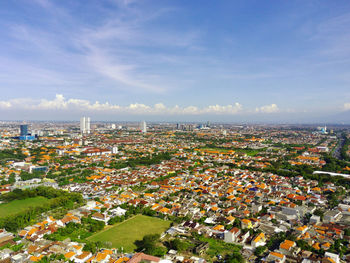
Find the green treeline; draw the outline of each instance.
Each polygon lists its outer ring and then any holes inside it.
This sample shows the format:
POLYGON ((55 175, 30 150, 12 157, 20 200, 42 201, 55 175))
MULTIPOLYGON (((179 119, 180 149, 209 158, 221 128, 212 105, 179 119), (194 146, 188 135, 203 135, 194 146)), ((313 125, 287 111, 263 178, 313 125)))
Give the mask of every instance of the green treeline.
POLYGON ((1 200, 9 202, 15 200, 21 200, 34 197, 40 196, 45 197, 49 199, 49 201, 43 205, 34 207, 29 207, 26 210, 0 219, 0 228, 4 228, 8 231, 15 232, 20 229, 30 224, 36 220, 43 213, 59 207, 63 207, 68 209, 73 208, 74 203, 83 204, 84 200, 80 193, 70 193, 65 191, 52 188, 48 187, 36 187, 38 188, 25 190, 16 189, 12 192, 5 194, 1 196, 1 200))

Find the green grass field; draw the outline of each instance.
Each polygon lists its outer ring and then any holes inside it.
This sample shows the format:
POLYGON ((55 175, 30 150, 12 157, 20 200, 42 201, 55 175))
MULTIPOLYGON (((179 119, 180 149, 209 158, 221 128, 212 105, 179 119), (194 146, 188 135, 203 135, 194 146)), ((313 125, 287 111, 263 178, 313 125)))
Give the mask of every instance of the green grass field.
POLYGON ((88 238, 88 240, 93 241, 100 241, 104 242, 108 241, 112 243, 112 247, 117 248, 123 247, 125 252, 132 252, 137 247, 133 244, 137 240, 141 240, 145 235, 150 234, 159 234, 163 232, 169 228, 171 222, 156 218, 142 215, 138 215, 134 217, 116 225, 111 227, 107 227, 103 230, 95 234, 88 238))
POLYGON ((29 207, 33 207, 42 205, 46 203, 49 199, 39 196, 35 197, 21 200, 15 200, 8 203, 6 203, 0 204, 0 217, 5 217, 9 215, 15 214, 22 211, 27 209, 29 207))

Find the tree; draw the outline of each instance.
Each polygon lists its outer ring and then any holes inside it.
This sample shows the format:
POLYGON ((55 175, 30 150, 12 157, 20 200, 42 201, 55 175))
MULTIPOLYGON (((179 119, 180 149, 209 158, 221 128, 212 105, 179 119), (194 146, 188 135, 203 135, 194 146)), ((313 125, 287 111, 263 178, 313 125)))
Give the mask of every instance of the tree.
POLYGON ((160 246, 156 246, 150 249, 145 251, 148 254, 155 256, 160 257, 164 256, 167 252, 167 249, 164 247, 160 246))
POLYGON ((175 239, 170 241, 170 246, 171 248, 180 252, 185 251, 188 249, 189 245, 188 243, 179 239, 175 239))
POLYGON ((350 228, 346 228, 344 231, 344 233, 346 236, 350 236, 350 228))
POLYGON ((94 254, 95 254, 97 250, 96 248, 96 244, 93 242, 88 241, 87 243, 86 241, 85 247, 84 245, 83 251, 89 251, 94 254))
POLYGON ((161 246, 157 246, 157 242, 159 241, 160 235, 158 234, 152 234, 144 236, 142 240, 135 241, 135 245, 137 246, 137 251, 143 251, 147 254, 153 255, 156 256, 163 256, 166 252, 167 254, 167 250, 165 247, 161 246))
POLYGON ((324 216, 324 211, 320 209, 316 209, 313 214, 320 217, 321 219, 322 220, 324 216))
POLYGON ((266 251, 267 247, 265 246, 260 246, 256 248, 254 252, 254 253, 256 256, 260 256, 266 251))
POLYGON ((159 234, 151 234, 149 235, 145 235, 142 240, 142 246, 145 248, 151 247, 159 240, 160 236, 159 234))
POLYGON ((235 252, 226 256, 226 262, 233 263, 241 263, 245 262, 243 257, 240 252, 235 252))

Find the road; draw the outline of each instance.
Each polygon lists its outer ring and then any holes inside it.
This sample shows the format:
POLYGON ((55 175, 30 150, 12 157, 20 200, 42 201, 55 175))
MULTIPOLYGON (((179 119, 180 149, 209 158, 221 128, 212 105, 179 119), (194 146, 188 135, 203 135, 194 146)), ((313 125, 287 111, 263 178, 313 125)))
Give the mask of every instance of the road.
MULTIPOLYGON (((340 160, 342 159, 341 156, 341 150, 345 142, 345 138, 341 135, 340 139, 339 137, 339 142, 337 146, 336 147, 336 148, 333 153, 333 157, 334 157, 340 160)), ((338 135, 337 136, 338 138, 338 135)))

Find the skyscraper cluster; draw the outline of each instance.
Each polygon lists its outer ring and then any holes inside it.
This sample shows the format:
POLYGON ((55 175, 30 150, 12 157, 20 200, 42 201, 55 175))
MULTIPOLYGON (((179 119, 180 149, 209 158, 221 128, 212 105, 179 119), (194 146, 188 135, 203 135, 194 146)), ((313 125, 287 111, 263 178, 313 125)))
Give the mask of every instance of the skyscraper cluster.
POLYGON ((141 125, 140 129, 141 127, 141 132, 144 133, 148 132, 147 131, 147 126, 145 121, 142 121, 140 127, 141 125))
POLYGON ((80 120, 80 130, 82 134, 89 134, 90 132, 90 117, 82 117, 80 120))

